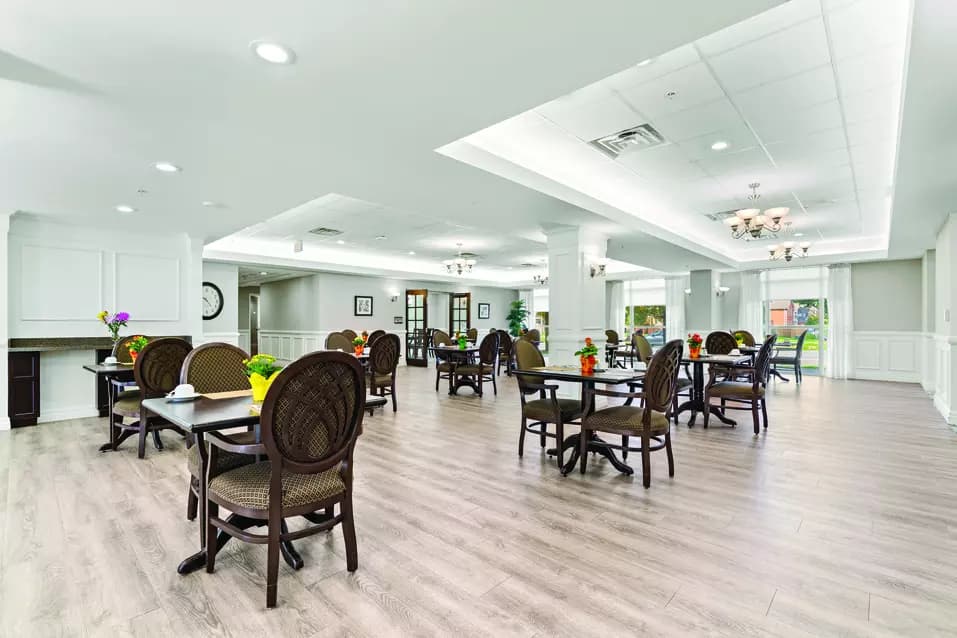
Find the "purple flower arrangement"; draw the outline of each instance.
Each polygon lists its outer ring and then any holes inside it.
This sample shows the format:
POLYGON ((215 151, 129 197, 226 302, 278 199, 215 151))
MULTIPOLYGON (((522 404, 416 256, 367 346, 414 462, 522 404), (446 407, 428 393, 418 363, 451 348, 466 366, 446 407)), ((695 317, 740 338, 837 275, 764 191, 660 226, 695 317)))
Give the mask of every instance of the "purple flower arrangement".
POLYGON ((111 335, 112 341, 115 343, 119 341, 119 329, 126 326, 130 318, 129 312, 118 312, 111 315, 106 309, 97 314, 97 318, 105 324, 111 335))

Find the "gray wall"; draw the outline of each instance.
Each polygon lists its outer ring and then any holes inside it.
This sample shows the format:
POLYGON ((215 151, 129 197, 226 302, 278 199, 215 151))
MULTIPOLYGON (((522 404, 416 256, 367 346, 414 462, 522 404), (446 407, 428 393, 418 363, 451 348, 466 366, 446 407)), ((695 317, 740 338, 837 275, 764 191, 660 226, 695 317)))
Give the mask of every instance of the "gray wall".
POLYGON ((308 331, 319 330, 319 288, 317 276, 307 276, 263 284, 260 288, 260 330, 275 330, 308 331))
POLYGON ((260 288, 257 286, 239 287, 238 309, 239 309, 238 323, 240 331, 249 329, 249 295, 260 295, 260 288))
POLYGON ((883 330, 920 331, 922 327, 922 292, 921 259, 858 263, 852 264, 852 281, 854 330, 883 330))
POLYGON ((741 327, 738 323, 738 319, 741 287, 741 274, 738 272, 728 272, 720 274, 720 281, 721 285, 731 288, 719 298, 720 322, 720 327, 729 330, 735 330, 741 327))

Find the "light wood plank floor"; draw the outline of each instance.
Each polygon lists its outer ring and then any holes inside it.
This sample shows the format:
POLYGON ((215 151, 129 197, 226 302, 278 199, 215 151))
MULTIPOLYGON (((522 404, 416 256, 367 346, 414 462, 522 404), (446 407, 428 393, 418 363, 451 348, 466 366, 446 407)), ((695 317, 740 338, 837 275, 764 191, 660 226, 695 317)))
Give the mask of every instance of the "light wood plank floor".
POLYGON ((340 530, 297 542, 307 566, 298 573, 281 564, 278 609, 264 609, 265 547, 234 542, 219 557, 216 574, 176 575, 175 565, 198 546, 196 523, 185 521, 186 472, 182 441, 164 432, 167 448, 138 461, 133 444, 109 455, 95 452, 104 437, 105 420, 77 420, 0 433, 0 634, 7 636, 147 636, 272 635, 297 636, 476 635, 494 636, 679 635, 929 636, 957 634, 957 439, 917 385, 807 379, 803 385, 776 383, 771 390, 771 430, 755 438, 746 420, 739 428, 675 429, 676 477, 669 479, 663 453, 652 454, 652 489, 613 471, 604 460, 590 462, 589 473, 562 478, 530 436, 524 460, 517 457, 519 403, 514 379, 503 379, 498 397, 450 396, 432 391, 433 370, 401 368, 398 416, 388 411, 368 419, 356 452, 356 501, 360 570, 347 574, 340 530))

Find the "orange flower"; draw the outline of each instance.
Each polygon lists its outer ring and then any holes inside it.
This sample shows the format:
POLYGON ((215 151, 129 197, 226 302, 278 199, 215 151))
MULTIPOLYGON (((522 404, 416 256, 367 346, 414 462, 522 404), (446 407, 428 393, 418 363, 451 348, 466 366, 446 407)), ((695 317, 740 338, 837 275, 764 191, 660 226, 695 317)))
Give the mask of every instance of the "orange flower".
POLYGON ((590 337, 586 337, 585 340, 585 344, 589 346, 592 345, 592 340, 590 337))

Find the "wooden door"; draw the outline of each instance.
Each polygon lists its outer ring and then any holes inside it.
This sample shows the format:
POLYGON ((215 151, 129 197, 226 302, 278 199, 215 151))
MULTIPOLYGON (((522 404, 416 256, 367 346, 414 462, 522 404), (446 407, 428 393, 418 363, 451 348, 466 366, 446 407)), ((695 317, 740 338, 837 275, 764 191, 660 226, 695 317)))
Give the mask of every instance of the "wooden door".
POLYGON ((427 301, 428 291, 423 289, 406 289, 406 365, 427 366, 428 361, 427 316, 428 305, 427 301))

